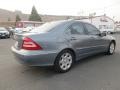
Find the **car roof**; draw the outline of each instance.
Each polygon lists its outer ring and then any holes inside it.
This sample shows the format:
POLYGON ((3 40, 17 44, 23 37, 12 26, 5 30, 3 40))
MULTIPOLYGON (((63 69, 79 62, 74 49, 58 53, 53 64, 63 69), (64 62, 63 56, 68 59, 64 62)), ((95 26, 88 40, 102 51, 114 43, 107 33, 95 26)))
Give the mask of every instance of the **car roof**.
POLYGON ((69 20, 63 20, 53 21, 51 22, 61 23, 59 24, 63 23, 74 22, 72 23, 77 22, 86 23, 91 24, 89 23, 84 21, 72 19, 67 19, 69 20))

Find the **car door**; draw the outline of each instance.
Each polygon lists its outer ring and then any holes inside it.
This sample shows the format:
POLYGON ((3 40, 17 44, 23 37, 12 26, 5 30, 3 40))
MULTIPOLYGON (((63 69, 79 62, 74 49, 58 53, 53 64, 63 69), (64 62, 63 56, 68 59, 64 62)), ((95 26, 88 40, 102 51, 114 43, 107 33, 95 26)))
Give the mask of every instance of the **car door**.
POLYGON ((78 59, 79 59, 89 54, 90 52, 91 54, 91 52, 90 48, 87 47, 91 46, 92 43, 91 42, 89 39, 89 36, 88 36, 86 31, 82 23, 78 22, 77 23, 74 23, 69 27, 68 31, 70 31, 70 34, 68 35, 70 44, 71 44, 72 48, 74 48, 74 50, 75 50, 77 54, 76 54, 78 59))
POLYGON ((94 26, 92 24, 84 23, 85 28, 88 33, 89 41, 90 39, 91 44, 89 48, 91 48, 91 49, 93 53, 101 52, 106 50, 107 43, 105 42, 107 42, 104 38, 104 36, 100 36, 100 30, 99 30, 94 26))

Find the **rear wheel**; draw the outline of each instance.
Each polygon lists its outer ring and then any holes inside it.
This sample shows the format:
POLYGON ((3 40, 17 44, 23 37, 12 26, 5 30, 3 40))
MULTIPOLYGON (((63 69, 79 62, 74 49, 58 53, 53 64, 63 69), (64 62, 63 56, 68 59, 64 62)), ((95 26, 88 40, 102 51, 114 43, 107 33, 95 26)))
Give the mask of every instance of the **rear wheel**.
POLYGON ((75 57, 74 59, 74 53, 69 50, 65 50, 61 52, 57 57, 55 61, 54 68, 56 72, 64 73, 65 72, 69 71, 73 65, 75 57))
POLYGON ((111 42, 109 46, 107 54, 112 55, 115 51, 115 43, 113 42, 111 42))

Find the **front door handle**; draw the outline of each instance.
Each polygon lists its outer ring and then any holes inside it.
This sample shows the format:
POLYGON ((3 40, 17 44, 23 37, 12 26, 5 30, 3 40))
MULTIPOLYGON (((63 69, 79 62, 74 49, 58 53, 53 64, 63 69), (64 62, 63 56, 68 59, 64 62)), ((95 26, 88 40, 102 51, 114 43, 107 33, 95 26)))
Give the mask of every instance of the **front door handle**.
POLYGON ((78 40, 74 37, 71 37, 71 40, 78 40))
POLYGON ((92 39, 95 39, 95 37, 93 36, 89 37, 92 39))

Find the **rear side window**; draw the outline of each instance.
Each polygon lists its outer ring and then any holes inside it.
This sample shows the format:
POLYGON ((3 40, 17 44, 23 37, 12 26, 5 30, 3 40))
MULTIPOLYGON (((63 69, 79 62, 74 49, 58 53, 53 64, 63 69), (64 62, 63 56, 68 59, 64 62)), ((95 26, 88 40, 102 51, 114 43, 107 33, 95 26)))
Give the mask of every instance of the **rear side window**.
POLYGON ((85 23, 85 26, 87 30, 90 35, 95 35, 100 34, 100 32, 97 28, 90 24, 85 23))
POLYGON ((71 34, 85 34, 84 28, 82 24, 80 23, 73 23, 75 24, 71 25, 69 29, 70 29, 71 34))

